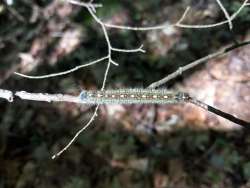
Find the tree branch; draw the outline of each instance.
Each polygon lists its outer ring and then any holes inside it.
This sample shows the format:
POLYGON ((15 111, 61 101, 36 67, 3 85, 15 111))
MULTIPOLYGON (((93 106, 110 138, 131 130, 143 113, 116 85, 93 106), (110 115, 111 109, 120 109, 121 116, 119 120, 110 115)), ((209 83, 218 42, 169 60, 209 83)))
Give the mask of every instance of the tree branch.
POLYGON ((250 40, 248 40, 241 43, 232 45, 216 52, 208 55, 190 63, 185 66, 179 68, 174 72, 170 74, 158 81, 154 82, 147 87, 150 88, 156 88, 164 84, 165 84, 171 80, 174 79, 179 76, 183 74, 182 73, 193 68, 197 66, 205 63, 210 60, 215 58, 218 57, 222 56, 233 50, 250 44, 250 40))

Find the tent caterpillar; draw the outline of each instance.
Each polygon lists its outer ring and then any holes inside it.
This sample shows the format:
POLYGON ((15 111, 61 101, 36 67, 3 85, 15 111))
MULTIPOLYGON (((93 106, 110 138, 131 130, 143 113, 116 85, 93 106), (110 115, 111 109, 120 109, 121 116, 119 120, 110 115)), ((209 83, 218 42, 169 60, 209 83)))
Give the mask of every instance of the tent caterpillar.
POLYGON ((116 89, 112 90, 99 90, 95 91, 93 90, 87 91, 89 90, 84 90, 80 93, 79 97, 80 101, 86 104, 166 104, 181 103, 185 102, 187 103, 191 103, 206 110, 222 117, 230 121, 238 124, 250 130, 250 122, 245 121, 211 106, 189 96, 189 94, 182 92, 178 92, 170 91, 166 89, 116 89))
POLYGON ((189 95, 185 93, 181 92, 176 92, 170 91, 166 89, 115 89, 113 90, 96 90, 98 91, 90 90, 91 91, 84 90, 81 92, 79 96, 81 101, 84 101, 85 103, 94 104, 168 104, 184 102, 189 99, 189 95))

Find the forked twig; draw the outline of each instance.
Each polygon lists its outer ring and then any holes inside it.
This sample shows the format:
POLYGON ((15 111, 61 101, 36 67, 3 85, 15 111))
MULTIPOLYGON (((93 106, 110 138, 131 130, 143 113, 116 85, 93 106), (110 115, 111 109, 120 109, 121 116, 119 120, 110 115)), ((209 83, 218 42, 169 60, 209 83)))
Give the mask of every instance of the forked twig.
POLYGON ((220 0, 216 0, 217 3, 223 12, 225 16, 228 21, 230 31, 233 27, 233 26, 231 18, 229 14, 223 5, 220 0))
POLYGON ((244 1, 237 11, 231 16, 230 15, 230 19, 227 19, 227 20, 212 24, 198 25, 181 24, 178 24, 179 27, 184 28, 199 29, 203 29, 212 28, 223 25, 229 23, 229 21, 232 22, 240 13, 243 9, 244 8, 247 6, 249 6, 248 0, 244 0, 244 1))
POLYGON ((64 0, 67 2, 71 4, 81 6, 86 8, 91 15, 94 20, 101 25, 107 44, 108 48, 108 55, 95 61, 79 66, 76 67, 72 69, 57 73, 50 74, 46 75, 36 76, 31 76, 24 74, 16 72, 14 73, 16 74, 23 77, 31 79, 42 79, 52 77, 59 76, 71 73, 81 68, 93 65, 105 59, 109 59, 110 62, 115 65, 119 65, 118 64, 114 62, 111 58, 112 51, 127 53, 140 52, 144 52, 146 51, 142 49, 143 45, 136 49, 122 49, 113 47, 111 44, 106 28, 110 28, 128 30, 140 31, 157 30, 161 30, 171 26, 183 28, 197 29, 210 28, 222 25, 228 23, 230 28, 232 28, 232 22, 238 15, 242 10, 245 7, 249 5, 248 0, 244 0, 244 1, 238 10, 231 16, 230 17, 228 13, 222 4, 220 0, 216 0, 218 4, 224 13, 227 20, 213 24, 203 25, 195 25, 181 24, 184 20, 190 9, 189 5, 180 18, 177 22, 171 25, 167 24, 168 25, 164 24, 158 26, 146 27, 135 27, 118 25, 110 24, 103 22, 100 18, 99 19, 95 13, 95 8, 102 7, 102 4, 93 4, 91 0, 89 3, 80 2, 76 0, 64 0))

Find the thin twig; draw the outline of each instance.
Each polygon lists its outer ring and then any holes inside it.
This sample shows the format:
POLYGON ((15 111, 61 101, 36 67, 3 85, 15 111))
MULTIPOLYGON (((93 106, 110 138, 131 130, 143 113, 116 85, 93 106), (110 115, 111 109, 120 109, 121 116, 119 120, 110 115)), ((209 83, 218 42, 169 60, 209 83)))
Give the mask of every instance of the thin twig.
POLYGON ((91 117, 87 123, 78 131, 77 132, 67 145, 62 149, 58 152, 52 156, 52 159, 54 159, 58 157, 72 145, 78 137, 85 129, 89 127, 89 126, 94 120, 96 116, 97 118, 98 113, 97 115, 98 108, 99 110, 99 106, 98 104, 95 108, 93 115, 91 117))
POLYGON ((43 79, 53 77, 64 75, 71 73, 79 69, 93 65, 103 61, 103 60, 108 59, 108 56, 104 56, 106 57, 103 57, 94 61, 92 61, 86 64, 80 65, 66 71, 60 72, 49 74, 37 76, 31 76, 24 74, 16 72, 13 73, 15 74, 25 78, 32 79, 43 79))
POLYGON ((179 26, 177 25, 184 21, 185 18, 189 11, 191 7, 189 5, 185 10, 182 16, 179 20, 179 21, 174 25, 179 26))
POLYGON ((216 0, 217 2, 217 3, 223 12, 225 16, 228 21, 230 31, 231 29, 232 31, 233 26, 232 21, 229 14, 223 5, 220 0, 216 0))
POLYGON ((72 4, 75 5, 82 6, 88 8, 92 8, 90 9, 95 8, 99 8, 103 6, 102 4, 96 4, 91 2, 93 1, 91 1, 88 3, 81 2, 74 0, 66 0, 67 2, 72 4))
POLYGON ((121 52, 126 53, 131 53, 140 52, 144 53, 147 52, 143 49, 143 45, 142 44, 139 48, 133 49, 126 49, 116 48, 112 48, 113 51, 121 52))
POLYGON ((200 25, 194 25, 182 24, 178 24, 178 27, 184 28, 197 29, 211 28, 223 25, 228 23, 230 19, 231 23, 238 15, 242 10, 244 7, 248 6, 249 2, 248 4, 248 0, 245 0, 238 10, 231 16, 229 20, 227 18, 227 20, 212 24, 200 25))
MULTIPOLYGON (((162 24, 157 26, 143 27, 135 27, 120 25, 111 24, 107 23, 104 23, 105 26, 110 28, 126 30, 141 31, 156 30, 160 30, 165 29, 165 28, 170 26, 174 26, 182 28, 197 29, 211 28, 219 26, 226 24, 230 24, 231 25, 233 20, 235 19, 242 10, 245 7, 249 5, 248 0, 245 0, 238 10, 231 16, 230 17, 226 16, 227 19, 225 21, 217 22, 219 23, 201 25, 197 25, 181 24, 188 12, 190 8, 191 7, 187 7, 182 16, 175 24, 170 25, 162 24)), ((224 13, 225 15, 225 12, 224 13)))
MULTIPOLYGON (((88 128, 98 115, 98 112, 97 114, 100 105, 98 104, 96 107, 94 112, 89 121, 79 130, 77 132, 74 136, 69 142, 66 146, 65 146, 58 152, 52 156, 52 159, 54 159, 59 156, 65 151, 75 142, 78 137, 84 130, 88 128)), ((102 85, 101 90, 104 90, 106 83, 107 78, 111 63, 110 61, 107 65, 105 72, 105 73, 102 85)), ((78 100, 80 100, 80 97, 78 97, 78 100)))
MULTIPOLYGON (((107 55, 108 61, 107 66, 105 70, 104 77, 102 84, 101 90, 104 90, 106 84, 107 78, 110 68, 111 64, 115 64, 111 57, 112 49, 111 43, 105 27, 101 21, 100 23, 100 21, 97 16, 96 16, 91 8, 87 7, 87 8, 89 12, 96 21, 98 23, 101 25, 105 37, 108 47, 108 57, 107 55)), ((81 133, 91 125, 91 124, 98 115, 98 113, 99 105, 97 105, 93 114, 88 122, 79 130, 77 132, 67 145, 65 146, 58 152, 54 155, 53 154, 52 159, 54 159, 59 156, 71 146, 76 140, 81 133)))
MULTIPOLYGON (((92 1, 88 2, 90 3, 85 3, 74 0, 65 0, 69 3, 85 7, 94 19, 95 21, 101 25, 103 31, 108 47, 108 55, 105 57, 89 63, 84 65, 78 66, 72 69, 65 71, 62 72, 45 75, 39 76, 31 76, 24 74, 16 72, 13 72, 16 74, 23 77, 31 79, 41 79, 58 76, 68 74, 73 72, 83 67, 86 67, 92 65, 101 61, 105 59, 109 59, 110 62, 115 65, 119 65, 111 59, 111 52, 113 51, 129 53, 134 52, 145 52, 141 47, 138 49, 121 49, 113 47, 112 47, 107 31, 106 27, 120 29, 130 30, 141 31, 154 30, 165 29, 166 27, 173 26, 184 28, 192 28, 194 29, 215 27, 227 23, 231 25, 232 20, 236 18, 237 16, 245 6, 249 5, 248 0, 245 0, 243 4, 241 6, 230 18, 230 20, 227 15, 228 20, 214 24, 206 25, 190 25, 182 24, 181 22, 183 21, 191 7, 187 7, 180 19, 174 24, 170 25, 163 24, 163 25, 148 27, 139 27, 121 26, 117 25, 109 24, 102 22, 100 18, 98 18, 93 9, 93 7, 100 7, 103 5, 99 4, 92 4, 92 1)), ((219 0, 217 0, 222 9, 226 12, 225 8, 223 6, 219 0)))
POLYGON ((185 66, 178 68, 178 70, 168 75, 162 79, 155 82, 154 82, 147 87, 152 88, 156 88, 164 84, 165 84, 171 80, 174 79, 179 76, 183 74, 182 73, 193 68, 197 66, 205 63, 210 60, 220 56, 222 56, 233 50, 243 46, 248 45, 250 44, 250 40, 247 40, 247 41, 224 48, 223 49, 216 52, 208 55, 190 63, 185 66))
POLYGON ((10 6, 6 5, 7 10, 19 21, 23 23, 26 23, 26 19, 15 9, 10 6))

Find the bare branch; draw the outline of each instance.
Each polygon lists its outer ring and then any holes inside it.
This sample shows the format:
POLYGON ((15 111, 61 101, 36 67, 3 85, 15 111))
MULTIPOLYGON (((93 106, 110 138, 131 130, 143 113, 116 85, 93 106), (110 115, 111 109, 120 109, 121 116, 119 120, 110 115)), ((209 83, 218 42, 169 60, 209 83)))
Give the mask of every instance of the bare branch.
POLYGON ((153 83, 148 86, 150 88, 155 88, 167 83, 169 81, 177 77, 183 73, 184 72, 195 67, 196 66, 205 63, 209 60, 214 59, 212 58, 218 57, 224 55, 229 52, 233 50, 243 46, 248 45, 250 44, 250 40, 248 41, 247 39, 247 41, 237 44, 224 48, 223 49, 216 52, 208 55, 197 60, 192 62, 189 64, 183 67, 181 67, 176 71, 172 73, 160 80, 153 83))
MULTIPOLYGON (((183 21, 187 14, 190 9, 190 7, 187 7, 182 16, 175 24, 170 25, 170 26, 174 26, 182 28, 198 29, 209 28, 220 26, 225 24, 229 24, 231 28, 232 26, 232 22, 238 15, 242 10, 245 7, 249 5, 248 0, 245 0, 238 10, 231 16, 229 16, 227 12, 223 6, 221 3, 219 4, 224 13, 227 19, 227 20, 220 22, 212 24, 202 25, 195 25, 181 24, 182 20, 183 21), (222 8, 223 7, 223 10, 222 8), (222 5, 222 7, 221 6, 222 5)), ((169 27, 169 25, 164 24, 156 26, 148 27, 133 27, 129 26, 117 25, 106 23, 102 23, 107 27, 117 29, 129 30, 138 31, 159 30, 161 30, 167 27, 169 27)), ((218 1, 220 0, 216 0, 218 1)))
POLYGON ((31 76, 16 72, 13 73, 15 74, 25 78, 32 79, 43 79, 53 77, 64 75, 71 73, 75 71, 84 67, 87 67, 93 65, 102 61, 109 58, 110 57, 106 56, 104 57, 103 57, 94 61, 90 62, 89 63, 78 66, 75 67, 66 71, 54 73, 45 75, 37 76, 31 76))
POLYGON ((179 67, 177 71, 174 72, 160 80, 153 83, 148 86, 150 88, 155 88, 160 86, 175 78, 180 75, 182 75, 183 72, 188 70, 200 64, 204 63, 209 60, 223 54, 224 53, 223 49, 222 51, 219 51, 212 54, 209 54, 209 55, 197 60, 183 67, 179 67))
POLYGON ((88 122, 78 131, 70 141, 64 148, 54 155, 53 154, 52 159, 56 159, 54 158, 58 157, 65 151, 75 142, 78 137, 85 129, 89 127, 89 125, 96 119, 94 118, 98 116, 97 112, 99 108, 99 105, 97 105, 95 109, 93 114, 88 122))
POLYGON ((162 24, 157 26, 143 27, 133 27, 129 26, 117 25, 106 23, 103 22, 103 23, 105 26, 106 27, 116 29, 126 30, 141 31, 157 30, 161 30, 167 28, 165 27, 178 26, 179 23, 183 21, 188 12, 190 8, 189 5, 184 12, 182 16, 176 23, 177 24, 168 25, 170 24, 162 24))
MULTIPOLYGON (((53 158, 51 159, 54 159, 59 156, 65 151, 75 142, 78 137, 85 129, 89 127, 94 120, 98 115, 99 103, 96 107, 94 112, 89 121, 78 131, 77 132, 67 145, 57 153, 51 157, 53 158)), ((111 63, 111 61, 109 61, 106 68, 103 81, 102 85, 101 90, 104 90, 106 83, 107 78, 111 63)), ((80 100, 80 98, 78 95, 78 100, 80 100)))
POLYGON ((72 4, 75 5, 82 6, 87 8, 91 8, 93 10, 94 9, 95 11, 95 8, 99 8, 102 7, 102 4, 95 4, 91 2, 93 1, 91 1, 88 3, 81 2, 74 0, 66 0, 67 2, 72 4))
POLYGON ((213 24, 201 25, 194 25, 182 24, 178 24, 178 27, 185 28, 197 29, 210 28, 220 26, 228 23, 230 19, 231 23, 238 15, 242 10, 245 7, 249 4, 248 1, 249 0, 245 0, 238 10, 231 16, 229 20, 227 20, 213 24))
POLYGON ((106 23, 104 23, 105 26, 109 28, 119 29, 124 30, 142 31, 157 30, 161 30, 169 26, 170 25, 164 25, 166 24, 156 26, 148 27, 137 27, 127 26, 117 25, 106 23))
POLYGON ((20 99, 25 100, 41 101, 48 102, 64 102, 81 103, 85 103, 84 101, 80 100, 78 96, 67 95, 61 94, 57 94, 39 93, 31 93, 24 91, 19 91, 15 93, 15 96, 18 96, 20 99))
MULTIPOLYGON (((116 64, 112 59, 111 57, 112 49, 111 43, 105 27, 103 24, 94 13, 92 9, 88 8, 87 8, 90 13, 95 20, 101 25, 108 47, 108 57, 107 55, 108 61, 107 66, 105 72, 103 81, 102 85, 101 90, 104 90, 106 85, 107 78, 110 68, 111 64, 116 64)), ((82 132, 91 125, 91 124, 97 116, 99 114, 97 114, 99 107, 99 105, 97 105, 93 114, 90 119, 74 136, 70 141, 64 148, 54 155, 53 154, 52 159, 54 159, 59 156, 71 146, 82 132)))

